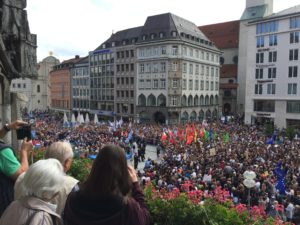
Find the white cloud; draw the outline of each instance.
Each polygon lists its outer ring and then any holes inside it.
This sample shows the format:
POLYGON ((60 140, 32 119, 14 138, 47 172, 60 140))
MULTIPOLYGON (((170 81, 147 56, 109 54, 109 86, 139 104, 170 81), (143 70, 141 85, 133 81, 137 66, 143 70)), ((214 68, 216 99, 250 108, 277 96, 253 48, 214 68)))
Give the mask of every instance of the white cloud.
MULTIPOLYGON (((226 0, 228 1, 214 0, 207 1, 193 0, 186 1, 178 0, 154 0, 150 1, 142 0, 129 0, 125 1, 119 0, 27 0, 27 6, 28 16, 31 32, 37 34, 38 42, 38 48, 37 50, 38 60, 45 58, 49 51, 53 51, 55 56, 62 60, 70 58, 77 54, 83 56, 87 55, 89 51, 93 50, 110 37, 111 33, 120 30, 143 25, 147 16, 170 12, 193 22, 197 25, 203 25, 229 21, 234 20, 238 20, 242 14, 245 6, 245 0, 226 0)), ((299 4, 299 0, 274 0, 274 13, 292 6, 299 4)))

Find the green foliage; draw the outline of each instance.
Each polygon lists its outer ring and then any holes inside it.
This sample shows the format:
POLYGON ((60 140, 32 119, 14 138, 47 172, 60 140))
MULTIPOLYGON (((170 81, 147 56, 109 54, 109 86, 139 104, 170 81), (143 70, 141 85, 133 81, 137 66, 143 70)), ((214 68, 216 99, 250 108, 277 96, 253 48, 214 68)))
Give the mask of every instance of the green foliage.
POLYGON ((286 135, 290 140, 294 140, 293 139, 295 136, 295 131, 294 127, 290 126, 288 127, 287 127, 286 131, 286 135))
POLYGON ((274 128, 273 124, 267 123, 265 126, 265 133, 267 137, 271 137, 272 136, 274 132, 274 128))
POLYGON ((68 171, 68 175, 69 175, 75 178, 81 182, 85 180, 88 176, 90 172, 92 164, 92 160, 87 158, 80 158, 78 159, 74 159, 71 166, 70 170, 68 171))

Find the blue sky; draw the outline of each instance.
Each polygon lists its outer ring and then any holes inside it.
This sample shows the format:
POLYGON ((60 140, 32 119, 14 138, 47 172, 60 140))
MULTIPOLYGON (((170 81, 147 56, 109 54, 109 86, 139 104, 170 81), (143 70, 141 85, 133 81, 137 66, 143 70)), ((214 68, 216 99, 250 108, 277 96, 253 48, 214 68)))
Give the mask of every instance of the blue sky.
MULTIPOLYGON (((187 0, 185 1, 179 0, 89 0, 27 0, 27 7, 28 17, 31 33, 37 34, 38 43, 37 56, 39 61, 48 56, 51 50, 54 56, 61 60, 65 60, 74 57, 75 55, 86 56, 89 51, 93 50, 110 37, 113 31, 123 30, 131 27, 142 26, 146 20, 147 16, 170 12, 193 22, 198 26, 235 20, 238 20, 242 14, 246 4, 246 0, 187 0)), ((300 4, 299 0, 274 0, 274 12, 278 12, 293 6, 300 4)))

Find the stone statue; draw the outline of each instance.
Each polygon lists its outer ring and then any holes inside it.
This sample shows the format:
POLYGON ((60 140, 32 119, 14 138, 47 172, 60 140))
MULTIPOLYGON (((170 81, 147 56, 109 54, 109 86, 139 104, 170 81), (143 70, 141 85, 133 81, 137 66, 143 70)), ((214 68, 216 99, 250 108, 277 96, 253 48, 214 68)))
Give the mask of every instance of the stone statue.
POLYGON ((27 17, 27 13, 24 9, 26 8, 26 0, 1 0, 0 3, 1 11, 0 9, 1 23, 0 31, 1 33, 1 38, 5 49, 2 49, 5 51, 8 63, 13 67, 12 69, 13 73, 11 79, 21 77, 26 77, 31 78, 37 76, 36 63, 36 35, 31 34, 29 28, 27 17))

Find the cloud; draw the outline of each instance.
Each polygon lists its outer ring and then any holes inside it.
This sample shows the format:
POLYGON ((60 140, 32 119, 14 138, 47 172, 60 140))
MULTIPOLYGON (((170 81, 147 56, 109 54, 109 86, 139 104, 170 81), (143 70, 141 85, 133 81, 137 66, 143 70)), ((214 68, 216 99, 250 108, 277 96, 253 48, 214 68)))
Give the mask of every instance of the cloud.
MULTIPOLYGON (((242 14, 245 6, 246 0, 229 0, 225 1, 215 0, 205 1, 195 0, 191 0, 184 2, 181 0, 175 0, 169 1, 165 0, 152 0, 151 2, 143 0, 129 0, 125 1, 115 0, 31 0, 27 2, 28 18, 31 32, 37 34, 38 45, 37 54, 39 61, 48 56, 48 51, 53 51, 55 56, 62 60, 66 57, 73 57, 78 54, 82 56, 93 50, 110 37, 111 34, 120 30, 143 25, 146 20, 147 16, 170 12, 191 21, 197 25, 203 25, 229 21, 234 20, 238 20, 242 14)), ((274 0, 274 12, 281 10, 297 4, 298 0, 289 0, 288 2, 283 0, 274 0)))

